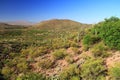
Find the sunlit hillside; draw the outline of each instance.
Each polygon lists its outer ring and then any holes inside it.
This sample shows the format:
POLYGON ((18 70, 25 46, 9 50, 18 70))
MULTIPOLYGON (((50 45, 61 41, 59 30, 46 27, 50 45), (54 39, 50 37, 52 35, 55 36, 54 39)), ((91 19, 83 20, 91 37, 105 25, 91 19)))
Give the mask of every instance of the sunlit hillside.
POLYGON ((83 24, 75 21, 64 19, 54 19, 52 20, 43 21, 39 23, 35 24, 37 25, 32 25, 36 28, 39 29, 43 28, 42 29, 46 28, 44 29, 60 29, 71 28, 69 29, 74 28, 78 28, 82 26, 84 28, 91 26, 87 24, 83 24))

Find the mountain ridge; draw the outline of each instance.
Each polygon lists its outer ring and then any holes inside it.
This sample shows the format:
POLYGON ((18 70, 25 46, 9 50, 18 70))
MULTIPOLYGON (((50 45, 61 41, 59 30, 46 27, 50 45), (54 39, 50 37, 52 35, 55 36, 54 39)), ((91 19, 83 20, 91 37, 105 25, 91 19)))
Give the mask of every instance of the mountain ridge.
POLYGON ((87 27, 91 25, 92 24, 85 24, 75 21, 67 19, 50 19, 52 20, 48 20, 42 21, 32 26, 35 28, 39 28, 37 29, 42 28, 53 28, 51 29, 56 28, 63 28, 76 27, 81 27, 82 26, 87 27))
POLYGON ((6 22, 0 22, 1 23, 5 23, 11 25, 19 25, 28 26, 36 24, 35 23, 27 21, 10 21, 6 22))

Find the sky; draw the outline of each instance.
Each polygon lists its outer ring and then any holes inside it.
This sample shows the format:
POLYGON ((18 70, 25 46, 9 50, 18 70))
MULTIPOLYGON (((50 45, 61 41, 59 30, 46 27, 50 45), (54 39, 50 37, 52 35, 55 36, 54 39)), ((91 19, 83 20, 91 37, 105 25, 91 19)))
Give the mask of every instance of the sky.
POLYGON ((96 23, 100 21, 104 20, 104 18, 108 18, 112 16, 120 17, 120 0, 0 0, 0 21, 4 22, 13 21, 22 21, 39 22, 44 20, 57 19, 68 19, 76 21, 83 23, 96 23))

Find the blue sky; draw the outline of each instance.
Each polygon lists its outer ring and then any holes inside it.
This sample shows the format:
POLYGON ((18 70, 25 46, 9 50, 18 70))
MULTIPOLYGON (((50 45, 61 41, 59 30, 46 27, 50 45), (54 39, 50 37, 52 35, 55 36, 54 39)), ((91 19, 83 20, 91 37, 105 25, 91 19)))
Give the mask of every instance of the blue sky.
POLYGON ((43 20, 56 19, 69 19, 84 23, 95 23, 104 20, 104 18, 109 18, 107 17, 115 16, 120 17, 120 0, 0 0, 0 21, 16 21, 20 20, 24 21, 39 22, 43 20))

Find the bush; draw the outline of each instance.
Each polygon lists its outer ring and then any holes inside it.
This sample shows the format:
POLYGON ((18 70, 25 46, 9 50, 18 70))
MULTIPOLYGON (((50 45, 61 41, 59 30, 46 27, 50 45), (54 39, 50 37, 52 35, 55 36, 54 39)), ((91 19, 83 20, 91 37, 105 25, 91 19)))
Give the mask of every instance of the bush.
POLYGON ((11 68, 6 66, 7 67, 3 67, 1 72, 5 77, 6 78, 10 78, 10 77, 12 73, 13 72, 11 68))
POLYGON ((32 58, 36 57, 41 56, 47 53, 47 48, 45 47, 30 47, 26 49, 24 49, 22 50, 22 54, 28 56, 32 57, 32 58))
POLYGON ((19 72, 26 72, 28 68, 28 63, 27 65, 26 61, 22 62, 21 62, 16 65, 19 72))
POLYGON ((66 40, 62 40, 59 38, 55 38, 52 43, 52 46, 50 46, 54 49, 66 48, 70 47, 70 43, 66 40))
POLYGON ((113 49, 117 49, 120 50, 120 19, 117 19, 113 17, 108 19, 106 20, 108 21, 105 21, 96 25, 95 26, 92 30, 94 33, 96 30, 97 35, 104 41, 106 45, 113 49))
POLYGON ((57 49, 59 50, 55 50, 52 54, 55 59, 61 59, 65 57, 66 56, 66 52, 65 49, 57 49))
POLYGON ((5 66, 12 67, 16 66, 14 65, 18 63, 12 62, 15 60, 13 59, 14 60, 8 59, 7 59, 5 60, 4 61, 5 66))
POLYGON ((120 64, 116 64, 115 66, 110 68, 109 71, 110 76, 112 79, 113 80, 120 80, 120 64))
POLYGON ((80 80, 80 77, 76 76, 73 76, 73 78, 72 76, 70 80, 80 80))
POLYGON ((115 17, 113 16, 107 19, 106 17, 105 22, 115 22, 120 20, 118 17, 115 17))
POLYGON ((79 70, 75 64, 70 64, 72 65, 68 65, 70 66, 68 67, 64 70, 63 71, 60 75, 60 80, 73 80, 73 79, 75 76, 79 78, 80 78, 79 73, 80 70, 79 70))
POLYGON ((44 69, 48 69, 53 67, 54 63, 54 60, 48 59, 45 59, 41 60, 39 63, 38 61, 38 66, 44 69))
POLYGON ((107 69, 104 67, 103 60, 99 59, 95 59, 91 58, 92 59, 87 59, 89 60, 85 61, 85 63, 81 65, 81 76, 83 80, 101 80, 102 77, 103 79, 106 74, 105 70, 107 69))
POLYGON ((65 57, 65 60, 69 63, 73 63, 74 61, 72 57, 73 56, 69 56, 69 55, 65 57))
POLYGON ((100 38, 97 36, 91 35, 89 34, 83 37, 83 41, 82 41, 84 45, 86 48, 86 49, 92 47, 90 46, 100 41, 100 38))
POLYGON ((23 31, 19 29, 20 30, 15 30, 17 29, 13 30, 15 29, 11 30, 6 30, 2 33, 1 34, 5 36, 13 36, 11 37, 15 36, 19 36, 23 34, 22 33, 23 31))
POLYGON ((112 17, 108 19, 105 19, 105 21, 99 23, 94 26, 93 28, 89 29, 90 30, 86 32, 86 34, 83 38, 83 44, 84 44, 86 49, 88 49, 92 45, 102 40, 104 41, 105 45, 109 46, 111 49, 116 49, 120 50, 120 19, 116 17, 112 17))
POLYGON ((103 42, 101 42, 99 43, 94 45, 91 50, 93 56, 97 58, 97 57, 101 57, 104 58, 109 56, 111 54, 106 51, 109 49, 105 46, 103 42))
POLYGON ((47 78, 41 74, 37 73, 28 73, 26 74, 21 75, 23 76, 18 76, 16 80, 47 80, 47 78))
POLYGON ((73 41, 69 41, 70 47, 79 47, 78 43, 77 43, 73 41))
POLYGON ((12 60, 10 61, 12 61, 11 66, 13 69, 14 67, 14 73, 27 73, 25 72, 29 71, 29 65, 26 59, 27 58, 19 57, 21 56, 17 57, 16 57, 12 60))
POLYGON ((7 41, 9 42, 0 42, 0 47, 1 45, 0 49, 0 53, 6 54, 13 53, 19 53, 21 50, 22 49, 27 47, 29 45, 18 42, 13 42, 9 41, 11 42, 7 41))

